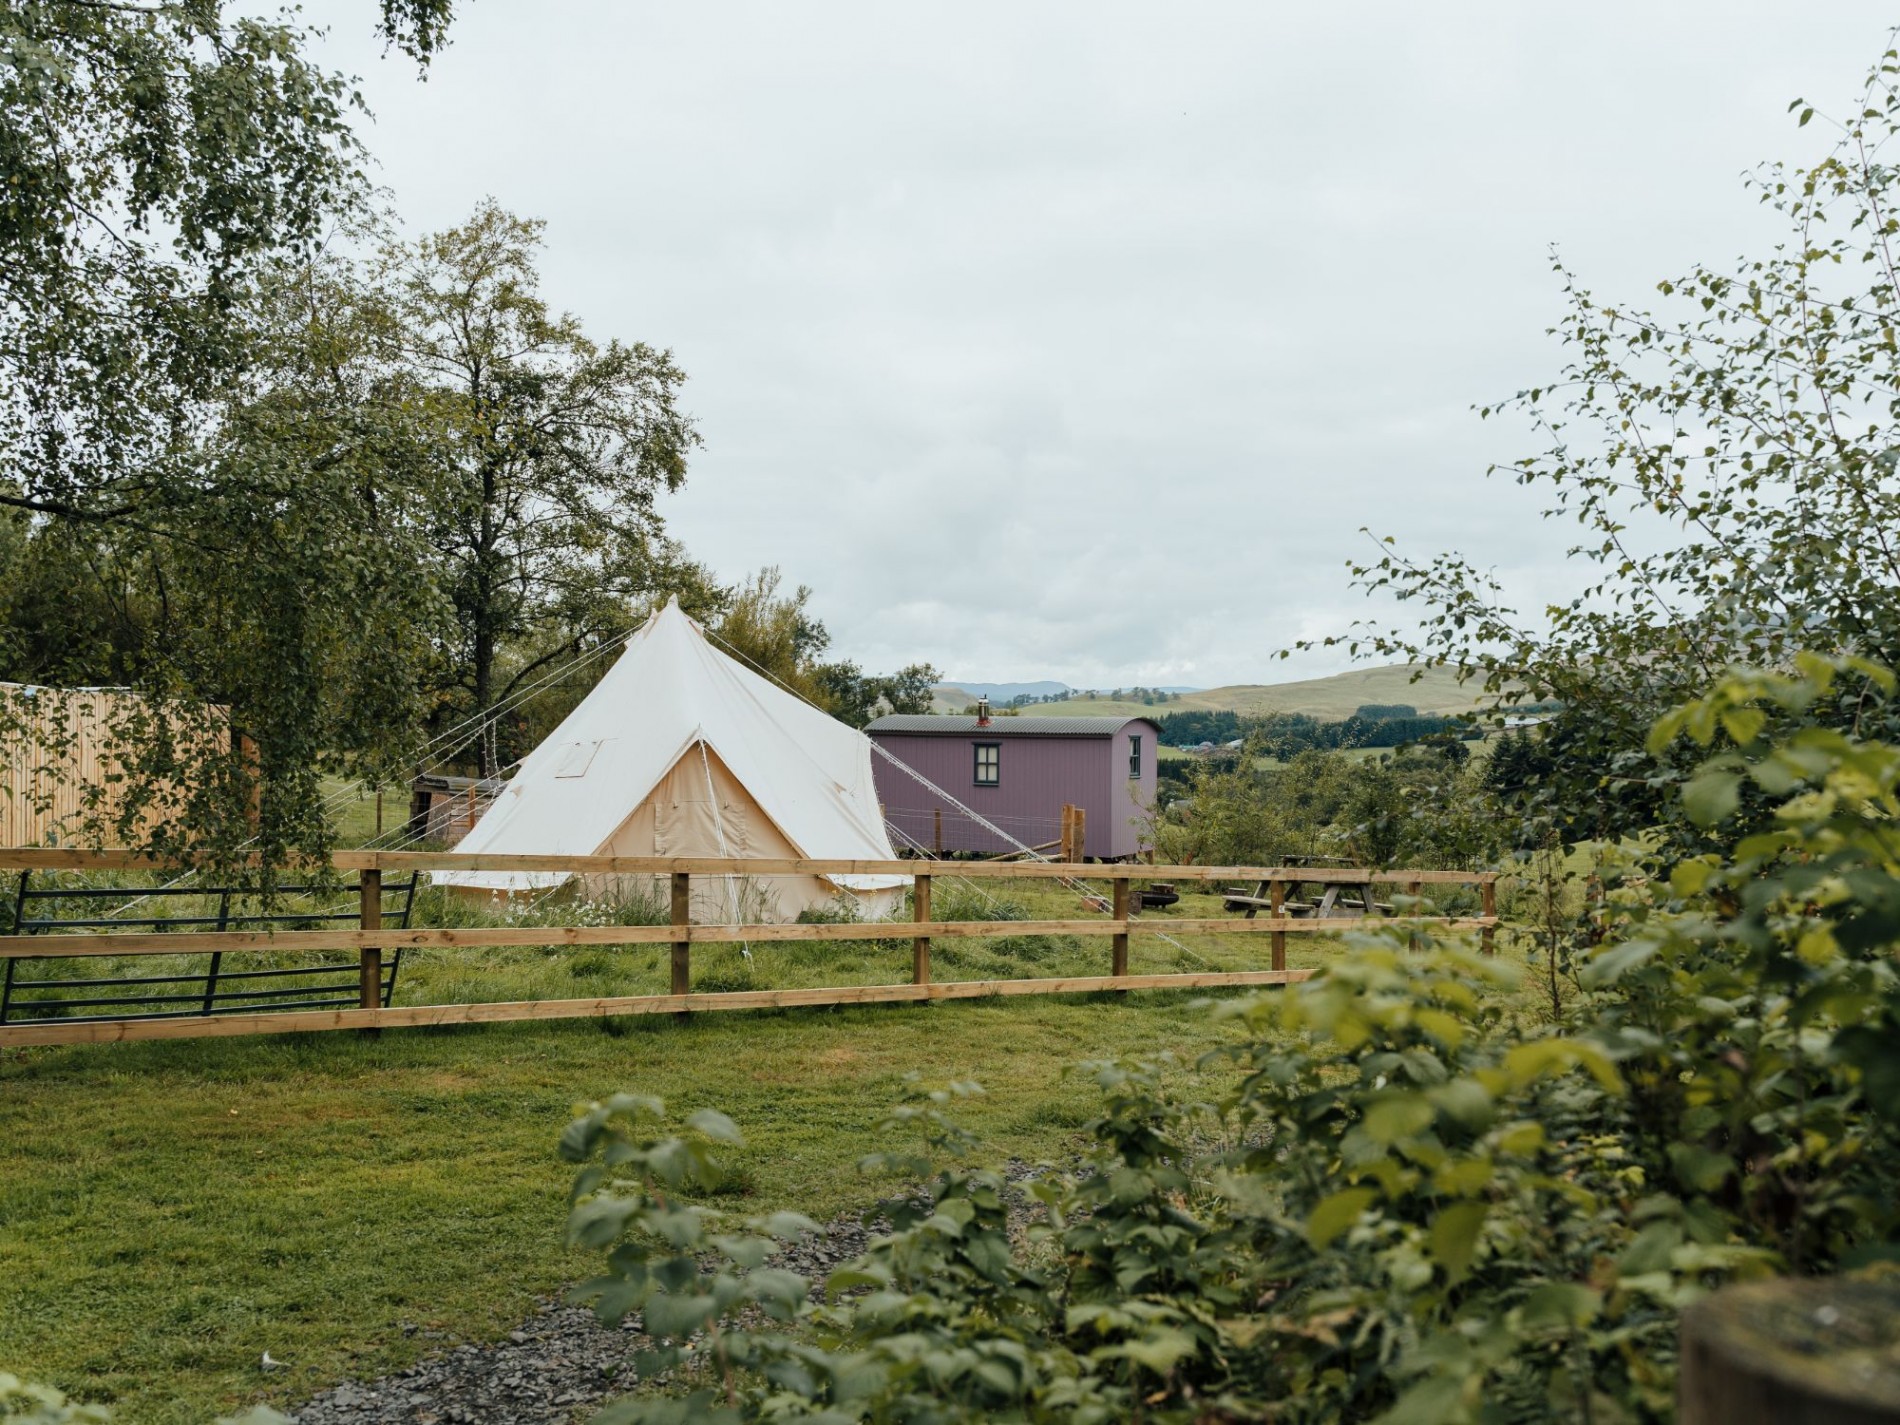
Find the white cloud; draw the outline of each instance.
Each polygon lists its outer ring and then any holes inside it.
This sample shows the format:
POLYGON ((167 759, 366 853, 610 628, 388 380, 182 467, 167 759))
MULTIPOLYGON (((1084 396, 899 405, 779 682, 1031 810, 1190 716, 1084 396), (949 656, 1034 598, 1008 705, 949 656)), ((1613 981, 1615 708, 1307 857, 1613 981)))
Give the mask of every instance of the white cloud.
POLYGON ((1222 683, 1327 671, 1342 659, 1270 660, 1292 638, 1341 629, 1369 609, 1347 586, 1344 563, 1369 551, 1364 525, 1420 554, 1455 546, 1506 570, 1532 607, 1565 586, 1566 530, 1545 524, 1527 492, 1482 478, 1487 463, 1524 453, 1525 433, 1468 408, 1550 377, 1562 355, 1543 334, 1560 310, 1546 247, 1556 241, 1599 289, 1643 298, 1659 276, 1761 244, 1769 227, 1735 175, 1760 159, 1811 152, 1782 112, 1792 95, 1847 98, 1885 42, 1887 13, 1873 3, 1526 6, 1015 5, 470 3, 426 83, 367 43, 368 0, 314 5, 380 118, 367 137, 407 221, 422 229, 459 221, 483 194, 549 220, 546 289, 594 332, 673 347, 708 442, 668 517, 696 554, 731 574, 771 561, 814 588, 837 651, 876 668, 926 658, 966 678, 1222 683))

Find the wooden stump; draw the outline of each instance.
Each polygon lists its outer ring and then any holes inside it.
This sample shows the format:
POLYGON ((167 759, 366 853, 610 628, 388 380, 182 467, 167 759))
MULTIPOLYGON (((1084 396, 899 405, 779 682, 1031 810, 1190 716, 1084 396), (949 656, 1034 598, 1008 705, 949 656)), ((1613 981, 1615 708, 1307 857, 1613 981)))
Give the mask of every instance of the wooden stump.
POLYGON ((1678 1397, 1680 1425, 1894 1425, 1900 1421, 1900 1281, 1819 1277, 1728 1286, 1683 1313, 1678 1397))

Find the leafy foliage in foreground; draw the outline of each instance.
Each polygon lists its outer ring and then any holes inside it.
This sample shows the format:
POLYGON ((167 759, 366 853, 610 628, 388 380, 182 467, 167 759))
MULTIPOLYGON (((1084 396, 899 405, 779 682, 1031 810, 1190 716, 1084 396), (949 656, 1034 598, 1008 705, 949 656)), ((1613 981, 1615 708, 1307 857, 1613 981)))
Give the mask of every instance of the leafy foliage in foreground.
POLYGON ((1767 745, 1765 707, 1799 718, 1843 691, 1842 667, 1804 657, 1799 676, 1737 675, 1663 724, 1655 741, 1731 742, 1702 771, 1688 811, 1715 834, 1747 784, 1780 800, 1771 827, 1658 879, 1637 855, 1596 913, 1607 931, 1563 1025, 1528 1025, 1485 989, 1508 972, 1451 948, 1416 955, 1370 937, 1357 955, 1287 993, 1225 1008, 1246 1027, 1237 1086, 1215 1105, 1176 1102, 1151 1065, 1095 1065, 1103 1096, 1090 1165, 1031 1185, 1042 1211, 1021 1241, 1011 1239, 1001 1176, 962 1163, 969 1145, 936 1092, 900 1110, 889 1127, 922 1131, 926 1153, 871 1161, 916 1176, 918 1186, 884 1206, 892 1229, 809 1301, 804 1280, 766 1265, 771 1238, 804 1227, 782 1218, 737 1233, 679 1196, 715 1181, 710 1141, 733 1135, 724 1119, 701 1116, 688 1137, 665 1132, 657 1104, 627 1097, 595 1108, 568 1130, 563 1151, 590 1163, 575 1186, 574 1240, 611 1250, 605 1274, 584 1289, 609 1321, 637 1310, 664 1345, 643 1363, 695 1393, 621 1402, 602 1420, 1231 1420, 1433 1422, 1664 1420, 1672 1415, 1676 1313, 1693 1298, 1734 1277, 1837 1269, 1891 1256, 1900 1219, 1891 1184, 1900 1168, 1900 991, 1889 951, 1900 932, 1900 866, 1890 832, 1900 807, 1900 749, 1814 726, 1767 745), (794 1335, 749 1329, 758 1313, 805 1328, 794 1335))
MULTIPOLYGON (((83 1404, 70 1400, 61 1392, 45 1386, 24 1381, 0 1371, 0 1419, 11 1425, 107 1425, 113 1415, 105 1407, 83 1404)), ((286 1417, 260 1405, 237 1417, 221 1418, 215 1425, 288 1425, 286 1417)))

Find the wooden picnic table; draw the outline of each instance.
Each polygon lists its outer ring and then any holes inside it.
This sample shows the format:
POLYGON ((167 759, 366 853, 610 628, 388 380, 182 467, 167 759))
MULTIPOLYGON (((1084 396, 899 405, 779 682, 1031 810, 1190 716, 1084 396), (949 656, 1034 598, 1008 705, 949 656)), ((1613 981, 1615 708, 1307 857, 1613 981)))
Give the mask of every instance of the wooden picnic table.
POLYGON ((1286 916, 1317 919, 1338 918, 1362 918, 1375 913, 1391 914, 1391 905, 1374 900, 1372 892, 1373 872, 1365 870, 1362 877, 1340 878, 1335 874, 1322 883, 1303 882, 1296 876, 1261 879, 1250 894, 1244 887, 1229 887, 1224 890, 1223 907, 1234 912, 1244 910, 1246 918, 1253 920, 1261 909, 1275 910, 1286 916), (1318 900, 1303 899, 1303 888, 1309 884, 1324 884, 1318 900), (1276 906, 1271 893, 1275 885, 1287 887, 1286 893, 1276 906))

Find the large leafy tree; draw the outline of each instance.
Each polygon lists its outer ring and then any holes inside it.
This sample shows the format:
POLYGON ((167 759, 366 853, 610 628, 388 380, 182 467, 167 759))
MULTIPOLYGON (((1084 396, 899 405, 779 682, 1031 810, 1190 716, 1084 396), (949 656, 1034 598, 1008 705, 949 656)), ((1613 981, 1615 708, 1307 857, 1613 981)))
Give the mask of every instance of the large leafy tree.
MULTIPOLYGON (((1393 548, 1354 572, 1367 588, 1389 591, 1421 613, 1417 631, 1366 625, 1347 640, 1358 651, 1458 667, 1479 679, 1503 703, 1556 699, 1564 705, 1513 787, 1532 836, 1605 836, 1666 822, 1693 845, 1702 834, 1672 812, 1668 789, 1688 771, 1643 749, 1652 720, 1732 663, 1782 664, 1806 647, 1894 661, 1900 650, 1900 556, 1891 517, 1900 493, 1900 350, 1894 334, 1900 283, 1900 174, 1889 151, 1900 128, 1899 60, 1887 53, 1845 119, 1831 120, 1797 100, 1800 125, 1818 119, 1836 134, 1831 150, 1808 168, 1765 167, 1751 182, 1760 199, 1785 218, 1787 237, 1768 254, 1728 267, 1700 266, 1660 285, 1654 307, 1600 298, 1560 265, 1570 309, 1557 332, 1571 355, 1559 378, 1502 404, 1529 417, 1547 438, 1547 449, 1498 472, 1546 493, 1548 514, 1581 527, 1571 557, 1589 571, 1573 597, 1542 610, 1522 611, 1477 562, 1456 553, 1418 561, 1393 548)), ((1840 695, 1831 715, 1839 726, 1892 735, 1894 705, 1860 687, 1840 695)))
POLYGON ((680 551, 663 539, 654 499, 680 486, 698 434, 677 401, 684 375, 669 353, 640 343, 596 343, 573 316, 553 311, 539 294, 535 260, 544 224, 512 215, 490 201, 462 225, 415 241, 389 243, 369 278, 380 321, 375 359, 412 385, 433 426, 433 491, 422 529, 454 614, 441 709, 485 714, 541 670, 626 627, 631 602, 682 573, 680 551))
POLYGON ((845 722, 860 728, 883 713, 928 713, 932 706, 932 689, 941 675, 928 663, 908 665, 892 675, 866 674, 858 663, 849 660, 821 661, 831 642, 830 632, 808 607, 813 591, 803 584, 786 591, 780 569, 768 565, 731 591, 711 629, 715 642, 760 673, 845 722))
MULTIPOLYGON (((303 32, 287 22, 229 15, 217 0, 111 4, 88 0, 26 0, 0 8, 0 287, 8 295, 0 316, 0 501, 54 518, 125 524, 177 504, 191 492, 197 421, 248 360, 244 323, 231 320, 256 266, 312 243, 361 184, 348 81, 309 62, 303 32)), ((387 38, 424 60, 442 43, 450 0, 383 0, 379 21, 387 38)))
MULTIPOLYGON (((403 722, 389 719, 407 651, 377 620, 403 603, 378 596, 400 582, 403 549, 373 512, 362 471, 378 454, 341 427, 266 396, 274 376, 315 356, 285 349, 258 315, 282 277, 362 195, 349 82, 311 62, 296 24, 235 14, 216 0, 28 0, 0 8, 0 388, 0 506, 10 511, 0 577, 14 635, 0 642, 8 676, 66 680, 87 665, 140 690, 120 730, 123 769, 146 792, 171 784, 177 795, 162 805, 135 792, 117 825, 94 825, 94 836, 146 835, 166 847, 216 854, 252 840, 270 856, 323 839, 313 793, 325 756, 368 754, 403 722), (254 761, 234 736, 224 759, 179 761, 171 727, 208 703, 227 709, 231 726, 262 749, 254 761), (65 611, 78 639, 33 637, 51 610, 65 611)), ((366 10, 392 44, 425 62, 443 42, 450 0, 386 0, 366 10)))

